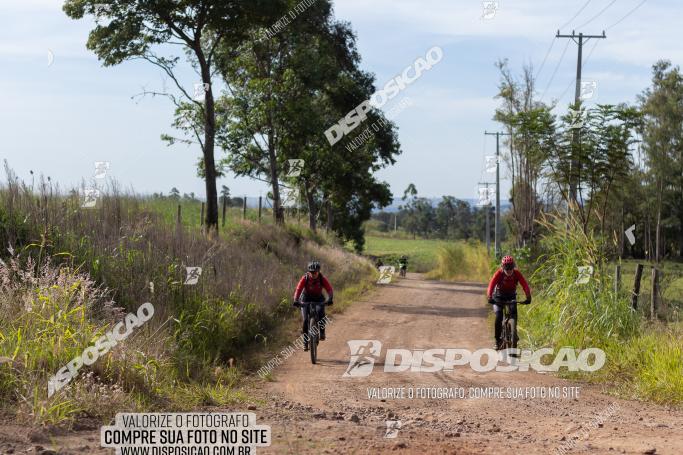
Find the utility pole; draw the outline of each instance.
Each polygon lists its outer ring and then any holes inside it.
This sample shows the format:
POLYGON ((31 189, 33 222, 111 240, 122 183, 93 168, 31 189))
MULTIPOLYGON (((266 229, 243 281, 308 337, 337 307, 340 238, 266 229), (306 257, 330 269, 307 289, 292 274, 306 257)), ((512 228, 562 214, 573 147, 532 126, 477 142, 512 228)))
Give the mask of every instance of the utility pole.
POLYGON ((494 252, 497 259, 500 255, 500 181, 500 145, 499 140, 501 135, 511 135, 508 133, 500 132, 490 133, 485 131, 485 135, 489 135, 496 136, 496 202, 495 225, 495 245, 494 252))
MULTIPOLYGON (((573 30, 571 35, 561 35, 558 29, 556 38, 571 38, 578 46, 578 53, 576 77, 575 98, 574 109, 580 109, 581 84, 582 70, 582 49, 584 44, 592 38, 599 39, 605 39, 606 37, 604 29, 601 35, 585 35, 582 33, 576 34, 573 30)), ((575 154, 580 146, 580 128, 574 128, 573 135, 573 149, 570 163, 569 178, 569 195, 568 207, 572 204, 578 204, 577 189, 578 178, 574 178, 574 173, 580 174, 579 169, 580 165, 575 154)))
MULTIPOLYGON (((490 254, 490 220, 489 222, 491 207, 490 203, 484 206, 486 213, 485 220, 485 237, 487 249, 487 254, 491 255, 490 254)), ((480 182, 479 185, 484 185, 486 189, 488 196, 488 187, 494 183, 488 182, 480 182)))

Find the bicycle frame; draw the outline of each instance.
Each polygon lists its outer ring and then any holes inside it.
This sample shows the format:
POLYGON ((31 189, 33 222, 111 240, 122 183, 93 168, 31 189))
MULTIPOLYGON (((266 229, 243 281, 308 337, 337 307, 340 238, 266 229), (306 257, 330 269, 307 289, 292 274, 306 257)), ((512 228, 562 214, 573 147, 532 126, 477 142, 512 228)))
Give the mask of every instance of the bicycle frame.
POLYGON ((317 309, 314 305, 325 305, 326 302, 301 302, 298 306, 302 308, 308 307, 307 313, 309 318, 308 325, 308 341, 311 360, 312 364, 316 364, 317 360, 317 347, 319 342, 320 330, 320 322, 318 319, 317 309))
POLYGON ((507 301, 496 302, 496 305, 502 305, 504 319, 502 325, 501 338, 501 348, 504 349, 517 348, 517 339, 516 320, 510 317, 510 305, 519 303, 516 299, 515 300, 507 301))

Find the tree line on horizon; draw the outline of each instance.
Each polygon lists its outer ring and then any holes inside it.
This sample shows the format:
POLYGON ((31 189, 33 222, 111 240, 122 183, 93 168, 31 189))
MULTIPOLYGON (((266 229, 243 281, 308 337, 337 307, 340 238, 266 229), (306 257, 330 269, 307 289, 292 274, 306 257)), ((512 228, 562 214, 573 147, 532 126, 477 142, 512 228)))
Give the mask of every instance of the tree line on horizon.
MULTIPOLYGON (((372 220, 368 223, 368 227, 381 232, 390 233, 400 230, 413 236, 429 239, 456 240, 475 240, 486 241, 486 211, 489 210, 489 240, 493 245, 494 237, 494 220, 495 214, 493 206, 474 206, 469 202, 446 194, 435 204, 431 198, 419 197, 417 187, 411 183, 406 189, 401 199, 402 203, 395 212, 380 211, 373 213, 372 220)), ((501 240, 507 240, 507 227, 501 222, 501 240)), ((502 217, 507 215, 502 213, 502 217)))

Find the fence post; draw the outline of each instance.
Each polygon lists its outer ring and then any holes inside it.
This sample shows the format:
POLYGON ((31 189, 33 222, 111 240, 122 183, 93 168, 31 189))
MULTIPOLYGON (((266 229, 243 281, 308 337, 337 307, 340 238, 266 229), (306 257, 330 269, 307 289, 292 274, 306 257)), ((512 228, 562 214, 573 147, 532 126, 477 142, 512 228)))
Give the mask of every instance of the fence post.
POLYGON ((243 220, 246 220, 247 204, 247 199, 246 194, 243 198, 243 220))
POLYGON ((633 310, 637 310, 638 299, 640 291, 640 287, 643 269, 643 264, 637 264, 636 269, 633 289, 632 293, 632 297, 631 304, 633 310))
POLYGON ((180 225, 181 223, 181 206, 179 203, 177 210, 177 224, 180 225))
POLYGON ((615 289, 614 288, 615 294, 618 294, 620 290, 621 286, 621 265, 617 264, 615 268, 615 281, 614 283, 615 289))
POLYGON ((200 225, 201 226, 205 225, 204 224, 204 216, 205 204, 203 201, 201 204, 200 225))
POLYGON ((651 298, 650 319, 653 320, 657 319, 658 301, 659 289, 659 272, 657 268, 653 265, 652 272, 652 283, 651 298))
POLYGON ((262 196, 259 196, 258 211, 258 219, 259 223, 261 223, 262 213, 262 196))
POLYGON ((223 197, 222 216, 222 227, 225 227, 226 217, 227 198, 225 197, 223 197))

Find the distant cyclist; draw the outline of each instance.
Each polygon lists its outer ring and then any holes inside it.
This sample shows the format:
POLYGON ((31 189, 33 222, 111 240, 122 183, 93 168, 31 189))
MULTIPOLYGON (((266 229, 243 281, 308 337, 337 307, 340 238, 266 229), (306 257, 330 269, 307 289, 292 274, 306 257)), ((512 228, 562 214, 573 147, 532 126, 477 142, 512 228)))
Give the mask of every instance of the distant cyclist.
POLYGON ((309 311, 312 309, 317 311, 318 320, 321 321, 320 326, 320 340, 325 340, 325 302, 328 306, 333 304, 333 288, 327 279, 320 273, 321 267, 320 262, 314 260, 309 263, 307 268, 307 272, 299 281, 294 294, 294 306, 298 306, 301 303, 316 302, 315 309, 308 305, 301 308, 303 323, 302 332, 304 335, 304 351, 308 350, 309 311), (328 298, 326 303, 323 290, 327 292, 328 298))
MULTIPOLYGON (((513 256, 504 256, 501 262, 501 268, 495 272, 488 286, 487 294, 488 302, 493 305, 493 309, 495 313, 495 349, 499 350, 501 346, 501 337, 503 317, 503 307, 502 302, 516 301, 517 295, 516 291, 518 283, 521 285, 526 295, 526 301, 519 303, 524 304, 531 304, 531 290, 526 280, 520 271, 515 268, 515 262, 513 256)), ((517 309, 516 304, 510 304, 510 317, 517 320, 517 309)))
POLYGON ((407 271, 407 268, 408 258, 406 255, 402 255, 399 260, 399 271, 401 276, 405 276, 407 271))

